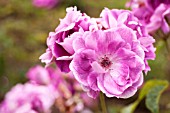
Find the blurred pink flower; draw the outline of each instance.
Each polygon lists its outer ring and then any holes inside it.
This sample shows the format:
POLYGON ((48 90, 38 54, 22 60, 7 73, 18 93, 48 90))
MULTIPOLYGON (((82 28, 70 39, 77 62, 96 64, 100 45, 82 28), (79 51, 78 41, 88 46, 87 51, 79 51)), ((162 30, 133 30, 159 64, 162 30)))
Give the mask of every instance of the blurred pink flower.
POLYGON ((56 7, 56 3, 57 4, 59 0, 32 0, 32 4, 37 7, 40 8, 45 8, 49 9, 54 7, 55 5, 56 7))
POLYGON ((47 39, 47 45, 48 47, 45 53, 40 56, 41 61, 46 63, 47 65, 51 63, 53 61, 55 61, 60 70, 64 72, 68 72, 70 71, 69 66, 71 60, 74 53, 73 46, 72 44, 73 40, 79 37, 83 34, 84 31, 89 31, 97 28, 98 27, 94 25, 97 25, 95 20, 92 19, 84 13, 81 13, 79 10, 78 12, 76 7, 71 7, 66 9, 67 14, 66 14, 65 18, 60 20, 60 24, 59 25, 56 29, 55 32, 51 32, 50 31, 49 36, 47 39), (76 38, 75 36, 76 34, 76 38))
POLYGON ((87 108, 92 108, 93 105, 95 105, 95 101, 88 97, 86 93, 86 97, 85 94, 85 92, 83 92, 80 85, 74 78, 71 73, 67 74, 63 73, 58 69, 55 69, 51 67, 45 68, 42 67, 42 66, 36 65, 38 66, 33 67, 27 72, 27 76, 29 79, 31 83, 48 86, 49 87, 54 90, 54 91, 56 94, 55 102, 55 106, 59 109, 60 112, 64 113, 68 112, 69 113, 73 113, 83 111, 87 108), (93 100, 93 103, 88 103, 91 102, 92 102, 93 100), (88 99, 89 102, 87 102, 88 99))
POLYGON ((53 69, 55 68, 49 67, 45 68, 39 65, 38 65, 36 66, 35 66, 29 69, 29 70, 26 75, 29 80, 31 83, 35 83, 41 85, 45 85, 51 87, 53 87, 54 90, 57 90, 58 84, 63 81, 62 76, 63 72, 62 74, 58 69, 53 69))
POLYGON ((170 33, 170 26, 169 28, 170 20, 170 1, 168 0, 131 0, 131 1, 127 3, 127 7, 130 7, 132 10, 135 16, 146 26, 147 30, 151 33, 153 33, 159 29, 161 29, 166 35, 169 31, 170 33))
POLYGON ((25 84, 18 84, 11 89, 6 95, 4 101, 1 103, 0 108, 0 113, 51 113, 51 108, 55 100, 55 96, 52 90, 49 90, 51 89, 45 86, 42 86, 34 84, 27 83, 25 84))
POLYGON ((152 15, 150 19, 150 21, 147 25, 147 28, 149 32, 152 32, 157 30, 160 29, 166 34, 170 32, 170 4, 168 5, 164 4, 160 4, 156 9, 152 15))
POLYGON ((87 32, 80 38, 75 40, 74 45, 76 52, 72 61, 70 65, 70 68, 74 75, 77 80, 83 85, 85 90, 87 90, 89 96, 96 98, 99 92, 101 91, 106 94, 107 97, 128 98, 134 95, 138 88, 143 82, 143 76, 142 71, 145 69, 144 60, 136 53, 132 50, 134 49, 142 54, 145 54, 134 32, 130 28, 124 27, 119 28, 110 30, 111 31, 104 31, 100 30, 95 32, 87 32))
POLYGON ((47 70, 41 66, 37 65, 37 66, 30 68, 26 75, 27 75, 27 79, 28 77, 30 81, 33 82, 34 82, 41 85, 46 85, 51 83, 51 76, 47 70))

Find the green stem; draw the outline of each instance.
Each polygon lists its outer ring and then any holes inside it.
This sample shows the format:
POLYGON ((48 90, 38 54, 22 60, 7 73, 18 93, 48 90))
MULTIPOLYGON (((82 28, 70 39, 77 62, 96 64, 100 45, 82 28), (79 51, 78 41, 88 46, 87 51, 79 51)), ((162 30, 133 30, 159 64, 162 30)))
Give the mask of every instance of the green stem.
POLYGON ((163 34, 165 35, 161 38, 164 40, 166 48, 168 53, 170 53, 170 48, 169 47, 168 40, 170 36, 170 33, 166 34, 163 34))
POLYGON ((170 53, 170 50, 167 38, 166 40, 164 40, 166 48, 168 53, 170 53))
POLYGON ((105 100, 104 94, 101 92, 100 93, 100 101, 101 103, 102 113, 107 113, 107 110, 105 100))

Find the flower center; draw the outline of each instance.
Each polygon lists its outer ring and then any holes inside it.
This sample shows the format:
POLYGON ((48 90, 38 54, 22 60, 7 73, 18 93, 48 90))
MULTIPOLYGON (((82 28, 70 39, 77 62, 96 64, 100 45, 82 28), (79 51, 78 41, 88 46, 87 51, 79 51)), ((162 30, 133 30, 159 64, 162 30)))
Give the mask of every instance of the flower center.
POLYGON ((100 64, 103 68, 108 69, 111 65, 112 63, 109 58, 105 55, 101 60, 100 64))

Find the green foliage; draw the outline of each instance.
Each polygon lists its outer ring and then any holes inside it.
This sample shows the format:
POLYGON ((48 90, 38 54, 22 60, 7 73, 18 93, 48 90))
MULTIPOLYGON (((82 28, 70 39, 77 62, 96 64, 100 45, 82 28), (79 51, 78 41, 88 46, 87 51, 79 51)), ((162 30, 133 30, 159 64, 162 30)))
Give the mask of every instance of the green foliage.
POLYGON ((151 68, 151 71, 147 74, 148 75, 144 78, 148 80, 151 79, 156 79, 154 78, 161 79, 168 79, 169 81, 170 77, 169 79, 169 73, 168 75, 170 67, 169 64, 170 63, 168 59, 168 55, 166 45, 165 47, 165 42, 162 40, 158 40, 160 41, 156 41, 155 48, 156 46, 156 59, 152 61, 151 59, 149 62, 149 64, 151 68))
POLYGON ((138 100, 139 98, 140 102, 148 93, 150 90, 157 86, 163 86, 167 87, 168 83, 166 80, 150 80, 146 82, 140 92, 138 100))
POLYGON ((159 113, 159 107, 158 105, 159 99, 162 93, 168 86, 168 81, 164 80, 150 80, 146 82, 140 92, 139 95, 138 99, 133 103, 129 105, 121 110, 121 113, 133 113, 136 108, 143 98, 146 96, 146 105, 148 109, 152 111, 152 113, 159 113))
POLYGON ((148 93, 146 97, 146 105, 149 110, 153 113, 159 113, 159 108, 158 103, 161 95, 163 91, 167 88, 168 84, 169 83, 166 84, 158 85, 151 89, 148 93))

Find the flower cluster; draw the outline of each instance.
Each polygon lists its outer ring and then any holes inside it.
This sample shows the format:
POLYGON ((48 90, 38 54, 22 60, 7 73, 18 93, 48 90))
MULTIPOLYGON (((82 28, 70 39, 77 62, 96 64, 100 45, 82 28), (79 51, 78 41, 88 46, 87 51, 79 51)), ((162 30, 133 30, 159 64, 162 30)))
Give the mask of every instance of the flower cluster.
POLYGON ((58 0, 32 0, 32 4, 37 7, 40 8, 45 8, 49 9, 55 7, 53 6, 57 6, 55 5, 60 1, 58 0))
POLYGON ((29 79, 31 83, 36 83, 40 85, 44 85, 54 89, 55 93, 56 93, 55 106, 61 113, 67 113, 84 112, 82 111, 86 110, 90 111, 86 113, 91 113, 91 111, 86 108, 88 108, 94 106, 96 101, 95 101, 87 96, 82 90, 80 85, 78 83, 73 77, 71 73, 65 74, 60 71, 60 70, 49 67, 46 68, 46 69, 40 66, 35 66, 28 71, 27 76, 29 79), (93 100, 93 105, 92 103, 93 100))
POLYGON ((46 63, 48 67, 48 65, 54 61, 62 72, 72 72, 77 81, 82 85, 83 89, 87 92, 90 97, 96 98, 101 90, 107 97, 128 98, 134 95, 138 88, 142 85, 143 81, 143 70, 146 74, 150 69, 148 64, 148 60, 154 60, 155 56, 155 48, 152 46, 155 41, 152 36, 149 35, 145 27, 140 22, 130 11, 126 10, 109 9, 105 8, 101 13, 99 18, 91 18, 84 13, 78 12, 76 7, 72 8, 67 8, 67 13, 64 19, 61 20, 59 25, 54 32, 50 32, 49 36, 47 39, 47 45, 48 47, 43 55, 40 56, 41 61, 46 63))
POLYGON ((6 95, 4 100, 0 105, 0 113, 51 113, 53 110, 53 106, 55 106, 56 107, 55 112, 58 111, 62 113, 73 113, 77 112, 82 113, 84 112, 91 113, 93 112, 88 108, 94 107, 95 105, 95 101, 94 101, 90 98, 81 90, 80 86, 73 78, 71 74, 69 75, 64 75, 63 73, 56 69, 50 67, 46 68, 46 69, 38 65, 39 66, 32 67, 27 73, 27 77, 30 81, 24 84, 18 84, 11 89, 6 95))
POLYGON ((164 34, 168 34, 166 33, 170 32, 170 26, 169 28, 170 22, 170 1, 168 0, 130 0, 132 1, 128 2, 127 7, 130 7, 132 10, 134 14, 146 27, 148 31, 148 32, 153 33, 158 30, 161 29, 164 34))

